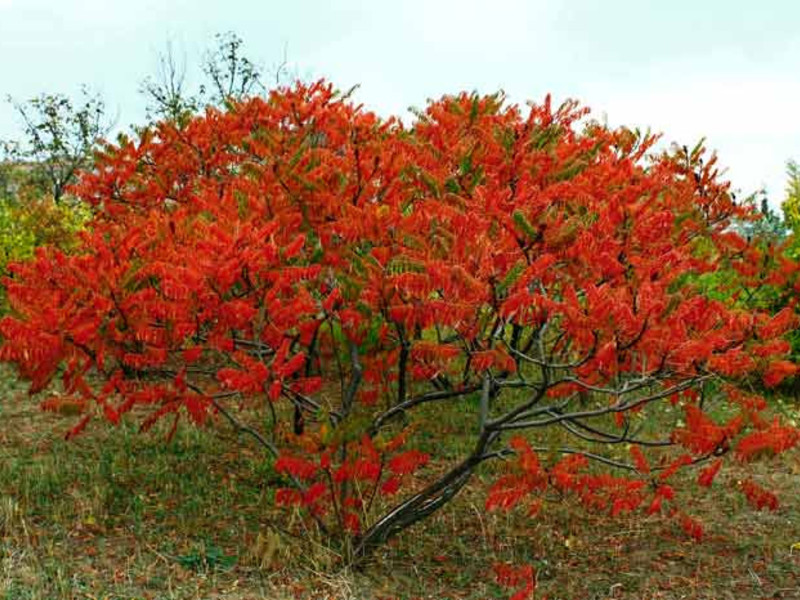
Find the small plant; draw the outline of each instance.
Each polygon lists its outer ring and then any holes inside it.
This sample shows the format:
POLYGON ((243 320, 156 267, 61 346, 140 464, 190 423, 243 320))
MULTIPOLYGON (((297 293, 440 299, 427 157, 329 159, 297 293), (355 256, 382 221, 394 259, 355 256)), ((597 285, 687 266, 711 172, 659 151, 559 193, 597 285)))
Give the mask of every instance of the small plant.
POLYGON ((221 549, 213 544, 204 544, 202 548, 194 552, 183 555, 176 556, 175 561, 185 569, 194 571, 223 570, 231 568, 236 564, 237 558, 234 556, 228 555, 221 549))

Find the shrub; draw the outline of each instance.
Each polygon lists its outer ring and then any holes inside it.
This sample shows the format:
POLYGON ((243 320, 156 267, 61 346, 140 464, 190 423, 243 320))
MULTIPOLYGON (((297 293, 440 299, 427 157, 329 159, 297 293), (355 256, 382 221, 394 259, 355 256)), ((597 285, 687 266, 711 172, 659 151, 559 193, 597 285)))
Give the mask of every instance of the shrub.
MULTIPOLYGON (((694 153, 653 154, 654 138, 588 121, 576 103, 508 106, 501 97, 461 94, 430 103, 411 128, 363 110, 322 82, 285 89, 195 118, 179 129, 165 122, 100 154, 95 170, 83 175, 75 193, 96 208, 79 253, 68 256, 53 248, 12 267, 13 278, 6 282, 14 313, 2 321, 0 358, 15 363, 36 393, 57 376, 85 410, 68 436, 78 434, 93 418, 115 423, 135 409, 145 430, 158 421, 225 419, 262 445, 285 480, 274 496, 278 505, 299 506, 319 532, 343 543, 350 560, 362 560, 385 541, 449 503, 483 462, 506 458, 507 467, 488 491, 486 510, 525 505, 534 513, 549 489, 574 496, 594 511, 675 514, 687 533, 699 539, 703 528, 676 504, 672 479, 676 470, 701 464, 700 483, 710 486, 725 457, 750 458, 795 447, 799 431, 767 417, 766 403, 746 386, 762 378, 770 386, 797 371, 782 336, 795 325, 792 311, 770 314, 705 295, 696 278, 733 267, 745 286, 794 278, 791 263, 764 273, 760 251, 729 229, 730 219, 747 217, 715 175, 714 162, 694 153), (441 420, 454 413, 469 424, 470 447, 452 464, 436 454, 446 446, 441 420), (266 425, 260 428, 247 420, 246 406, 264 407, 266 425)), ((747 489, 758 506, 775 506, 759 492, 747 489)))
MULTIPOLYGON (((88 207, 75 201, 65 200, 58 204, 48 197, 27 197, 19 200, 0 200, 0 273, 5 274, 10 263, 32 257, 37 247, 46 246, 68 252, 74 250, 78 243, 78 233, 91 216, 88 207)), ((0 296, 0 311, 5 306, 4 296, 0 296)))

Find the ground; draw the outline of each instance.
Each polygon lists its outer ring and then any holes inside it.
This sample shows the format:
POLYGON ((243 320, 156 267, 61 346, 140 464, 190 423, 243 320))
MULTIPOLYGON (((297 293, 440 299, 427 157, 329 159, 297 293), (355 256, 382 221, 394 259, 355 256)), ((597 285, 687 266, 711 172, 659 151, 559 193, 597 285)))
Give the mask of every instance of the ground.
POLYGON ((339 571, 329 550, 292 538, 286 531, 297 531, 297 519, 273 508, 269 482, 275 475, 259 449, 236 437, 222 422, 201 430, 182 426, 173 440, 165 443, 162 429, 142 436, 133 422, 118 427, 96 426, 69 443, 62 439, 74 417, 42 413, 7 369, 0 369, 0 599, 231 599, 465 599, 507 598, 511 593, 495 585, 492 563, 533 564, 538 574, 537 598, 646 600, 800 598, 800 455, 796 452, 758 464, 755 479, 778 493, 782 505, 776 512, 755 512, 733 491, 741 466, 721 477, 710 491, 690 486, 683 504, 706 525, 707 536, 701 544, 687 538, 672 519, 591 515, 568 499, 551 499, 535 519, 521 513, 484 513, 485 485, 493 473, 484 470, 452 504, 381 551, 362 573, 339 571))

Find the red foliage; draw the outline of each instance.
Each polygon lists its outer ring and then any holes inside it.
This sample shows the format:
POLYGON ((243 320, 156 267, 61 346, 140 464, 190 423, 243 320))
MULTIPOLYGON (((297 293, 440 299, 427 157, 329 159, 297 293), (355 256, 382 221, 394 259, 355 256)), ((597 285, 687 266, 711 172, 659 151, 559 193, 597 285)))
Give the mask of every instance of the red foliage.
POLYGON ((523 565, 517 566, 505 564, 495 564, 494 568, 496 580, 499 585, 509 588, 517 588, 510 598, 510 600, 529 600, 533 598, 536 586, 536 575, 535 571, 531 565, 523 565))
POLYGON ((772 511, 778 510, 779 502, 775 495, 757 484, 748 478, 741 483, 741 489, 751 506, 759 510, 766 508, 772 511))
POLYGON ((770 363, 769 366, 764 375, 764 383, 769 387, 774 387, 783 381, 783 380, 796 374, 798 369, 798 366, 791 362, 786 360, 778 360, 770 363))
POLYGON ((429 455, 425 453, 415 450, 410 450, 396 455, 389 461, 388 466, 389 470, 396 475, 400 476, 412 473, 429 462, 429 455))
POLYGON ((740 439, 736 447, 736 455, 743 460, 748 460, 765 453, 772 455, 781 453, 794 447, 800 442, 800 432, 794 427, 782 425, 776 420, 769 426, 749 434, 740 439))
POLYGON ((709 454, 722 447, 727 440, 738 433, 742 425, 741 419, 735 418, 724 426, 717 425, 713 420, 698 407, 694 405, 685 406, 686 414, 686 427, 675 430, 673 434, 674 440, 695 454, 700 455, 709 454))
POLYGON ((517 453, 518 461, 515 466, 517 472, 499 477, 489 490, 486 502, 487 511, 498 508, 507 510, 513 507, 532 493, 538 491, 544 491, 548 486, 548 473, 542 469, 536 452, 531 449, 527 441, 520 437, 516 437, 511 440, 511 445, 517 453))
POLYGON ((318 471, 319 466, 313 462, 304 458, 282 455, 277 460, 275 464, 275 470, 279 473, 289 474, 302 480, 309 480, 314 478, 318 471))
POLYGON ((682 528, 687 535, 699 542, 702 541, 704 534, 704 529, 701 523, 686 514, 680 514, 680 523, 682 528))
POLYGON ((650 466, 647 460, 642 451, 640 447, 633 445, 635 446, 631 446, 630 451, 631 456, 638 471, 643 474, 649 474, 651 470, 650 466))

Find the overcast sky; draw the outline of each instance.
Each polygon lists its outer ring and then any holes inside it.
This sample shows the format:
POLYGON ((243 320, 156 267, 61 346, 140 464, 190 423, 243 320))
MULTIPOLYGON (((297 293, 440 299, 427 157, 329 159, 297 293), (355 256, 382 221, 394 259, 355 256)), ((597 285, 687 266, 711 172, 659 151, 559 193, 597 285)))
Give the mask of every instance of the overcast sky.
MULTIPOLYGON (((765 186, 774 205, 783 197, 785 160, 800 157, 800 3, 795 0, 400 0, 391 2, 379 0, 224 0, 0 0, 0 93, 24 99, 42 92, 75 93, 82 82, 101 92, 122 126, 142 120, 145 100, 137 93, 142 78, 156 71, 158 54, 170 39, 192 69, 217 32, 233 30, 244 40, 247 54, 267 67, 280 63, 285 47, 291 66, 304 78, 328 77, 341 89, 360 83, 357 99, 380 114, 404 114, 409 106, 422 106, 427 98, 463 90, 506 91, 513 101, 540 100, 550 91, 555 99, 576 98, 610 123, 653 128, 667 139, 691 145, 703 135, 717 152, 734 186, 748 193, 765 186)), ((0 139, 19 136, 19 125, 10 105, 0 104, 0 139)))

